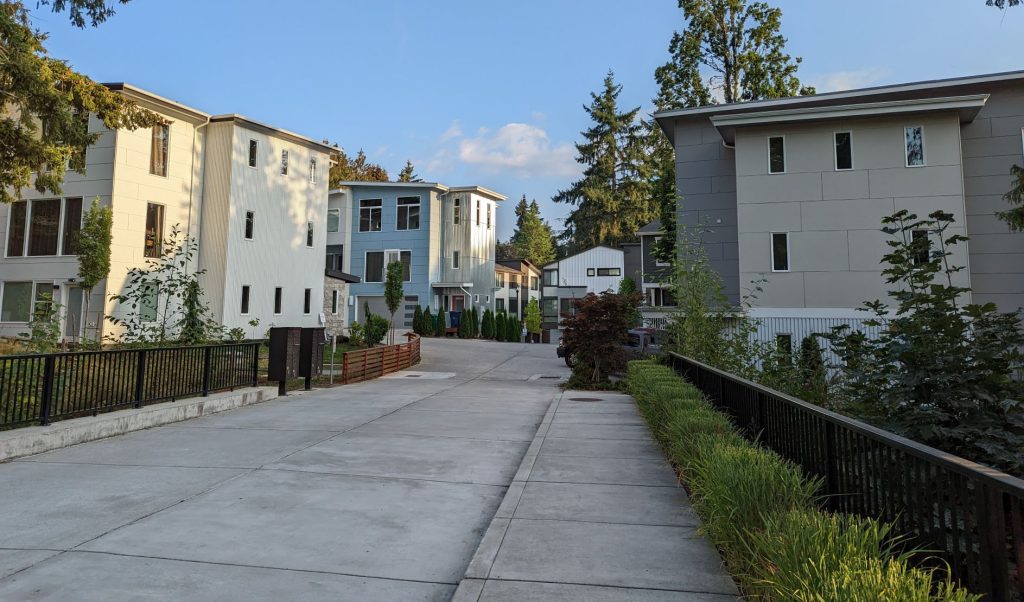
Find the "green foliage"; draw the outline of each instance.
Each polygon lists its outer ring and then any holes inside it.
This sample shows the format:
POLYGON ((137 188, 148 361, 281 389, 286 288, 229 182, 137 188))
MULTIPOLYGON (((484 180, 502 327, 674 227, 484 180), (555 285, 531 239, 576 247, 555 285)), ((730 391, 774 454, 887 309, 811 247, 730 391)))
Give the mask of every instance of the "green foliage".
POLYGON ((582 133, 584 141, 576 144, 578 163, 585 166, 582 178, 557 193, 552 200, 557 203, 566 203, 573 206, 565 222, 565 229, 561 237, 572 252, 600 245, 617 246, 622 242, 634 239, 637 230, 656 216, 657 210, 650 196, 647 151, 641 125, 638 120, 639 107, 623 111, 617 106, 622 87, 615 83, 613 73, 609 70, 600 93, 591 93, 592 102, 585 110, 593 125, 582 133))
POLYGON ((494 336, 494 314, 488 307, 484 313, 481 322, 481 337, 485 339, 492 339, 494 336))
POLYGON ((535 298, 531 298, 527 306, 525 314, 525 324, 527 332, 534 334, 538 334, 541 332, 542 318, 538 300, 535 298))
POLYGON ((398 182, 412 182, 418 178, 411 160, 407 160, 405 165, 400 172, 398 178, 398 182))
POLYGON ((427 305, 423 312, 421 330, 421 336, 431 336, 435 335, 436 331, 435 319, 432 313, 429 305, 427 305))
POLYGON ((631 277, 625 275, 620 282, 618 288, 618 294, 623 295, 627 295, 639 292, 635 282, 631 277))
POLYGON ((1010 7, 1017 6, 1021 4, 1022 0, 986 0, 986 5, 991 7, 995 7, 1000 9, 1004 9, 1010 7))
POLYGON ((1013 206, 1011 209, 1000 212, 996 212, 996 216, 1007 223, 1012 231, 1020 232, 1024 230, 1024 168, 1014 164, 1011 168, 1011 174, 1015 180, 1010 191, 1003 196, 1003 199, 1013 206))
POLYGON ((226 335, 229 340, 236 341, 243 341, 245 338, 245 333, 243 329, 239 327, 235 327, 227 331, 226 335))
POLYGON ((348 156, 345 151, 335 144, 338 154, 336 161, 330 168, 329 177, 329 185, 332 189, 337 187, 343 182, 388 182, 389 178, 387 171, 378 164, 370 163, 362 149, 358 151, 357 156, 353 159, 348 156))
MULTIPOLYGON (((202 290, 197 279, 194 278, 185 283, 182 301, 181 320, 178 326, 179 340, 182 344, 190 345, 203 343, 219 337, 223 332, 223 328, 211 319, 209 308, 202 302, 202 290)), ((229 334, 238 334, 236 340, 244 339, 244 331, 240 328, 234 328, 229 334)))
POLYGON ((938 210, 922 220, 905 209, 883 219, 883 231, 891 236, 883 270, 894 309, 877 300, 864 305, 874 316, 867 324, 882 327, 879 336, 873 339, 845 327, 836 329, 829 337, 833 349, 841 359, 842 380, 834 402, 841 409, 903 436, 1018 475, 1024 472, 1024 385, 1012 376, 1024 367, 1024 329, 1020 312, 999 313, 994 304, 964 304, 971 290, 956 283, 957 273, 963 268, 951 264, 952 249, 967 238, 949 231, 954 217, 938 210), (928 230, 927 237, 914 236, 915 230, 928 230))
POLYGON ((936 577, 933 571, 910 568, 905 553, 895 551, 900 541, 888 525, 874 520, 826 513, 817 508, 815 496, 820 482, 806 479, 799 468, 772 452, 742 438, 724 414, 716 411, 697 389, 677 376, 671 369, 651 360, 629 362, 626 386, 654 435, 688 486, 693 504, 704 524, 704 531, 718 547, 746 597, 757 600, 822 602, 836 600, 977 602, 978 598, 936 577))
POLYGON ((418 303, 414 309, 413 322, 413 330, 416 334, 423 335, 423 312, 421 307, 418 303))
POLYGON ((435 328, 434 335, 440 337, 444 337, 446 334, 446 314, 448 313, 443 310, 439 310, 438 314, 435 317, 435 328))
POLYGON ((507 331, 507 325, 508 317, 505 311, 501 311, 497 315, 495 322, 495 326, 494 339, 500 342, 505 340, 507 331))
POLYGON ((522 325, 519 319, 514 316, 509 316, 506 322, 506 330, 504 338, 505 342, 522 342, 522 325))
POLYGON ((576 365, 573 372, 578 371, 590 384, 606 380, 609 374, 624 367, 625 355, 622 345, 628 340, 628 333, 635 309, 641 302, 641 294, 622 295, 604 292, 600 295, 590 294, 573 301, 575 311, 563 319, 563 344, 572 350, 576 365))
POLYGON ((391 343, 394 343, 393 336, 393 325, 394 315, 401 306, 404 299, 403 281, 404 279, 404 265, 399 261, 393 261, 387 265, 384 289, 384 293, 385 303, 390 313, 390 326, 389 331, 391 334, 391 343))
POLYGON ((458 338, 463 339, 470 337, 469 314, 468 310, 464 308, 462 312, 459 315, 459 325, 457 328, 457 334, 458 338))
POLYGON ((828 397, 828 386, 826 365, 816 336, 807 336, 801 342, 797 363, 797 367, 800 379, 800 391, 797 397, 821 405, 825 405, 828 397))
POLYGON ((83 289, 84 315, 88 317, 92 289, 108 276, 111 268, 111 252, 113 217, 112 207, 100 205, 99 197, 95 197, 89 209, 83 213, 82 226, 73 243, 79 262, 78 276, 80 285, 83 289))
POLYGON ((368 313, 362 326, 360 332, 363 344, 369 347, 375 346, 383 341, 390 330, 391 324, 387 318, 376 314, 368 313))
POLYGON ((517 218, 516 226, 507 248, 502 250, 502 254, 510 256, 506 258, 526 259, 538 266, 542 266, 555 260, 555 248, 554 235, 551 227, 541 216, 540 208, 535 199, 528 204, 524 194, 514 210, 517 218))
MULTIPOLYGON (((72 70, 66 62, 49 56, 44 45, 46 35, 34 29, 24 2, 8 0, 0 3, 0 92, 4 109, 0 116, 0 203, 10 203, 19 199, 21 189, 32 186, 40 193, 60 195, 67 166, 78 172, 85 172, 85 149, 98 140, 98 133, 88 131, 88 118, 92 113, 109 129, 132 129, 151 126, 159 122, 158 116, 133 104, 124 96, 72 70)), ((87 17, 94 26, 114 12, 103 0, 56 0, 50 4, 54 11, 69 9, 72 23, 84 27, 87 17)))
POLYGON ((27 350, 32 353, 50 353, 58 350, 61 341, 60 320, 60 311, 62 306, 54 301, 52 293, 43 293, 41 299, 36 300, 32 316, 28 324, 29 332, 20 335, 27 338, 27 350))

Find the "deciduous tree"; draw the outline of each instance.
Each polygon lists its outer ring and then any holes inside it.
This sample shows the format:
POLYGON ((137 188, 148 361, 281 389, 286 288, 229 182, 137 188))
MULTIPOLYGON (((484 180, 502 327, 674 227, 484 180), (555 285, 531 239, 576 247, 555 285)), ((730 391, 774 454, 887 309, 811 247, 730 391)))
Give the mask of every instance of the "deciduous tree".
POLYGON ((101 205, 98 196, 83 216, 81 229, 73 243, 79 262, 79 285, 83 289, 84 307, 84 316, 89 316, 90 299, 92 290, 104 279, 108 276, 111 268, 111 252, 113 217, 111 207, 101 205))
POLYGON ((385 303, 390 313, 389 328, 389 342, 394 345, 394 327, 393 325, 394 315, 400 307, 404 298, 403 282, 404 276, 404 264, 399 261, 394 261, 389 263, 386 269, 386 278, 384 290, 385 303))

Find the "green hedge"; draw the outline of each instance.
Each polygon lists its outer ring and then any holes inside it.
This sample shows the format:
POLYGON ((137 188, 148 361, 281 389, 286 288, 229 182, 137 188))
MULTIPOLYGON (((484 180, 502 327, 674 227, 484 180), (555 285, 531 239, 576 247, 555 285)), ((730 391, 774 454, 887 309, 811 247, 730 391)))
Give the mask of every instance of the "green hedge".
POLYGON ((741 436, 723 413, 716 411, 697 389, 654 360, 630 361, 626 385, 653 433, 689 488, 692 504, 704 522, 704 532, 719 549, 745 595, 754 600, 826 602, 835 600, 912 602, 945 601, 972 601, 981 599, 951 584, 933 571, 910 567, 907 553, 898 553, 894 546, 899 543, 889 525, 870 519, 823 512, 815 501, 821 482, 806 477, 798 466, 741 436))

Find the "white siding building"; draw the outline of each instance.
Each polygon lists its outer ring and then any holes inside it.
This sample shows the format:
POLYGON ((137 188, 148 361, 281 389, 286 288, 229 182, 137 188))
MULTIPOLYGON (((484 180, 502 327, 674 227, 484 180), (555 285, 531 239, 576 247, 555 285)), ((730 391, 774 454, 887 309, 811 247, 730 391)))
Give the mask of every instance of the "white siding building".
POLYGON ((624 274, 624 255, 622 250, 603 246, 598 246, 543 266, 541 304, 544 329, 558 329, 559 315, 570 312, 572 299, 582 297, 589 293, 599 293, 607 291, 617 292, 624 274))

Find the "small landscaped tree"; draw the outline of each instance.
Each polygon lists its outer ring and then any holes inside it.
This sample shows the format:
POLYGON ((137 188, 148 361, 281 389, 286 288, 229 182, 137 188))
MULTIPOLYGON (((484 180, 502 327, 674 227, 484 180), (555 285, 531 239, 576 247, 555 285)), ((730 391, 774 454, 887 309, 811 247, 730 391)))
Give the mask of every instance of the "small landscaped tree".
POLYGON ((484 311, 481 321, 481 337, 485 339, 490 339, 493 335, 493 314, 489 308, 484 311))
POLYGON ((404 296, 403 284, 404 274, 404 265, 399 261, 394 261, 388 264, 386 272, 386 278, 384 290, 385 303, 390 313, 389 328, 389 342, 394 345, 394 315, 401 306, 404 296))
POLYGON ((500 342, 505 340, 507 315, 502 311, 497 314, 495 326, 494 339, 500 342))
POLYGON ((421 336, 433 336, 436 331, 435 320, 431 312, 430 306, 428 304, 423 311, 422 322, 422 331, 421 336))
POLYGON ((435 328, 434 335, 440 337, 445 337, 447 328, 446 321, 446 312, 442 310, 439 310, 435 318, 435 322, 434 326, 435 328))
POLYGON ((111 249, 113 220, 112 209, 108 206, 102 206, 98 197, 93 200, 91 207, 83 214, 82 226, 73 243, 79 259, 79 284, 83 291, 83 314, 88 318, 92 290, 109 275, 111 264, 111 249))
POLYGON ((414 310, 413 321, 413 330, 416 334, 421 335, 423 334, 423 314, 421 306, 417 304, 414 310))
POLYGON ((531 298, 527 306, 525 319, 525 323, 527 331, 534 338, 540 334, 542 321, 539 304, 536 298, 531 298))
POLYGON ((621 369, 626 361, 623 345, 627 340, 632 312, 642 299, 638 293, 623 295, 608 292, 597 295, 592 293, 573 301, 574 312, 563 318, 563 344, 572 351, 574 359, 574 373, 586 382, 593 383, 604 381, 612 371, 621 369))
POLYGON ((506 341, 515 342, 521 342, 521 324, 518 318, 512 315, 506 323, 506 327, 507 329, 505 337, 506 341))

